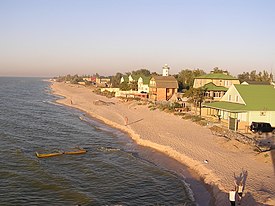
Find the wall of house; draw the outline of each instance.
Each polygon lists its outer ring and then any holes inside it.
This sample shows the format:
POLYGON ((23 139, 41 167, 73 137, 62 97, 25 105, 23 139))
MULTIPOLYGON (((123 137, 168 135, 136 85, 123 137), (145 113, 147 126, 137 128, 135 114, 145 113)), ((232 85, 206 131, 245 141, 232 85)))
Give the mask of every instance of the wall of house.
POLYGON ((204 85, 209 83, 212 82, 217 86, 223 86, 227 88, 228 88, 233 84, 240 84, 239 80, 238 79, 236 80, 232 80, 216 79, 195 79, 193 88, 198 88, 204 86, 204 85))
POLYGON ((249 122, 243 121, 239 122, 238 123, 238 131, 241 131, 247 133, 250 131, 249 126, 250 125, 249 122))
POLYGON ((240 84, 239 80, 230 80, 218 79, 214 79, 213 82, 216 86, 223 86, 227 88, 228 88, 233 84, 240 84))
POLYGON ((221 101, 233 102, 234 103, 245 104, 245 103, 240 95, 234 85, 231 87, 230 87, 223 97, 222 96, 221 101))
POLYGON ((148 84, 138 83, 138 91, 139 93, 144 92, 149 93, 149 85, 148 84))
POLYGON ((100 88, 101 92, 107 91, 110 92, 117 92, 121 90, 118 88, 101 88, 101 90, 100 88))
POLYGON ((176 90, 172 88, 168 89, 170 88, 166 89, 166 95, 169 99, 170 98, 174 95, 173 94, 177 93, 175 92, 176 90))
POLYGON ((268 122, 273 126, 275 127, 275 111, 251 111, 250 113, 249 111, 248 119, 249 125, 252 121, 261 122, 268 122))
POLYGON ((149 87, 149 99, 153 101, 156 101, 157 99, 157 89, 153 87, 149 87))
POLYGON ((126 97, 130 98, 134 98, 137 93, 138 95, 138 91, 116 91, 115 96, 116 97, 125 97, 126 99, 126 97))
MULTIPOLYGON (((202 106, 201 111, 201 116, 204 117, 208 115, 208 109, 210 108, 203 108, 202 106)), ((199 113, 199 109, 198 107, 198 111, 199 113)))
POLYGON ((237 118, 240 122, 244 122, 248 121, 248 113, 246 112, 242 113, 238 113, 238 117, 237 118))
POLYGON ((166 95, 166 88, 157 88, 157 101, 167 100, 166 99, 167 96, 166 95))

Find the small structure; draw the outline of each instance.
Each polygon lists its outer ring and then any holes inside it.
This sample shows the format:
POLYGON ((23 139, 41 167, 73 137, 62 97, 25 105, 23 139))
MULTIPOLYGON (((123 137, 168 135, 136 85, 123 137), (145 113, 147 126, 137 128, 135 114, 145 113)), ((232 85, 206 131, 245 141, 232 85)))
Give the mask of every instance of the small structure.
POLYGON ((170 68, 166 63, 163 68, 163 75, 161 76, 169 76, 169 72, 170 68))
POLYGON ((166 65, 163 68, 163 76, 154 76, 150 79, 149 86, 149 98, 152 100, 157 101, 170 100, 172 96, 176 93, 177 93, 178 87, 178 83, 174 76, 168 76, 169 74, 169 72, 168 72, 170 68, 166 65))

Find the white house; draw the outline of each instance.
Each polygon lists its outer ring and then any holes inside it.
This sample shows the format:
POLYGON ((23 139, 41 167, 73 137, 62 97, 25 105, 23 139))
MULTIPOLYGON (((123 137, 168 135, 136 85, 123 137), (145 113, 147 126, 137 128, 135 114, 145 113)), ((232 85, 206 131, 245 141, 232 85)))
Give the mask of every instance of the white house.
POLYGON ((275 87, 272 85, 255 85, 239 84, 237 85, 232 85, 221 99, 219 102, 205 103, 203 106, 207 108, 206 115, 213 115, 217 116, 222 120, 227 120, 230 128, 230 121, 234 122, 238 125, 236 129, 243 129, 249 125, 250 125, 252 121, 259 122, 268 122, 275 127, 275 87))

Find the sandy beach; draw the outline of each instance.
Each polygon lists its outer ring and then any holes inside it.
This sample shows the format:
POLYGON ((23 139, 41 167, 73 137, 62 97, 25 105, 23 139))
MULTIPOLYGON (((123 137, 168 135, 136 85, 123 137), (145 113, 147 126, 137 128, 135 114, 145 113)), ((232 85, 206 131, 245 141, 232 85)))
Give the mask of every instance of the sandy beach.
POLYGON ((184 120, 179 116, 162 112, 158 110, 150 111, 147 105, 140 105, 136 102, 123 102, 117 98, 109 98, 97 95, 90 89, 84 86, 61 83, 54 82, 51 87, 54 94, 60 95, 65 97, 56 102, 79 109, 100 120, 107 124, 127 132, 135 140, 137 144, 153 148, 177 160, 188 167, 199 176, 206 184, 211 186, 213 195, 215 199, 215 205, 230 205, 228 198, 228 192, 234 188, 234 173, 238 177, 242 170, 247 171, 247 176, 244 187, 244 192, 241 205, 275 205, 275 179, 274 166, 271 157, 271 153, 267 152, 258 154, 249 146, 236 141, 227 139, 213 135, 208 127, 203 127, 189 120, 184 120), (99 100, 106 102, 113 102, 107 105, 95 104, 93 103, 99 100))

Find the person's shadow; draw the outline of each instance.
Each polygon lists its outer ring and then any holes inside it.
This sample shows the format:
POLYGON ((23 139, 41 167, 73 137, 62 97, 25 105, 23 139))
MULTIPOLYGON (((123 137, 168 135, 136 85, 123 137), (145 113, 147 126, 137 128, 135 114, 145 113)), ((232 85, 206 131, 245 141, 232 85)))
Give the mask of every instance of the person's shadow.
MULTIPOLYGON (((248 172, 249 171, 241 169, 243 170, 241 172, 237 177, 235 173, 234 174, 235 189, 237 194, 236 195, 236 203, 239 205, 243 204, 244 193, 243 195, 246 185, 247 178, 248 174, 248 172)), ((254 201, 255 203, 255 200, 254 201)))
POLYGON ((244 193, 246 194, 243 196, 239 205, 248 206, 248 205, 251 206, 265 206, 265 204, 259 203, 256 201, 250 192, 246 192, 248 193, 244 193))
POLYGON ((243 190, 245 189, 246 179, 247 181, 248 172, 247 170, 243 170, 242 168, 241 174, 240 172, 239 176, 235 176, 237 175, 234 173, 234 177, 236 186, 238 186, 242 184, 243 186, 243 190))

